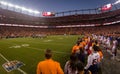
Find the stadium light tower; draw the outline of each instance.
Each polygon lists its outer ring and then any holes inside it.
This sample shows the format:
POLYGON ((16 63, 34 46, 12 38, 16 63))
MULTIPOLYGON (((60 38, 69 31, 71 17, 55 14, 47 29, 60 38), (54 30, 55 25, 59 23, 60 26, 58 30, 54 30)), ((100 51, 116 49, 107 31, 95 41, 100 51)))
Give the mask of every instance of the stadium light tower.
POLYGON ((118 0, 114 2, 113 5, 117 5, 116 4, 120 3, 120 0, 118 0))
POLYGON ((21 7, 17 5, 13 6, 17 9, 21 9, 21 7))
POLYGON ((40 12, 38 11, 33 11, 35 17, 36 16, 40 16, 40 12))
POLYGON ((9 3, 8 6, 11 7, 16 7, 14 5, 9 3))
POLYGON ((39 14, 41 12, 37 11, 34 11, 35 14, 39 14))
POLYGON ((30 13, 33 13, 33 10, 32 9, 28 9, 26 10, 30 13))
POLYGON ((7 7, 8 11, 9 9, 9 7, 16 8, 14 9, 18 9, 22 12, 20 13, 29 12, 27 13, 35 15, 38 14, 36 15, 40 14, 40 12, 36 10, 29 9, 21 6, 10 4, 12 3, 3 2, 5 1, 0 1, 0 4, 3 6, 7 7))
POLYGON ((28 9, 24 7, 21 7, 22 11, 27 11, 28 9))
POLYGON ((9 4, 6 2, 1 1, 0 3, 3 5, 7 6, 9 4))

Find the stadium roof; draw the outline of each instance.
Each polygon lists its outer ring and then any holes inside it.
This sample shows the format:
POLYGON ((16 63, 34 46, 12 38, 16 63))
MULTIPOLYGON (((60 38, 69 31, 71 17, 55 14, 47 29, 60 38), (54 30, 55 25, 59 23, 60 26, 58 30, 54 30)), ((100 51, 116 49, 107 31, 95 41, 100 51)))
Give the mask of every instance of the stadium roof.
POLYGON ((0 1, 4 1, 14 4, 28 8, 35 9, 39 11, 51 11, 58 12, 71 10, 86 9, 98 8, 99 7, 109 3, 115 3, 116 1, 116 4, 119 3, 120 0, 90 0, 92 1, 88 0, 2 0, 0 1))
POLYGON ((101 7, 107 4, 111 4, 117 7, 119 6, 120 0, 91 0, 93 1, 85 0, 42 0, 44 1, 38 0, 18 0, 20 1, 16 0, 0 0, 2 6, 3 5, 7 7, 5 8, 10 8, 8 9, 13 10, 20 11, 20 12, 32 15, 38 16, 42 15, 43 10, 44 11, 48 12, 48 11, 57 13, 62 12, 66 12, 64 11, 68 12, 71 11, 69 12, 73 11, 72 12, 75 10, 79 11, 83 10, 81 11, 86 11, 86 9, 92 9, 101 7), (21 10, 18 10, 19 9, 21 10))

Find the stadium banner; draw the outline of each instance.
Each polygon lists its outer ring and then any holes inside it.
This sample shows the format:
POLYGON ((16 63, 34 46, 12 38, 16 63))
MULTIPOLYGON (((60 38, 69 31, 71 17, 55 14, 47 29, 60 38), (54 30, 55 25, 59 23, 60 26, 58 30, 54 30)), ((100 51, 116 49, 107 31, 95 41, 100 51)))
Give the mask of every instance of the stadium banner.
POLYGON ((42 15, 45 16, 55 16, 55 13, 53 12, 42 12, 42 15))
POLYGON ((102 5, 101 11, 107 11, 112 9, 112 4, 110 3, 108 4, 107 4, 103 6, 102 5))

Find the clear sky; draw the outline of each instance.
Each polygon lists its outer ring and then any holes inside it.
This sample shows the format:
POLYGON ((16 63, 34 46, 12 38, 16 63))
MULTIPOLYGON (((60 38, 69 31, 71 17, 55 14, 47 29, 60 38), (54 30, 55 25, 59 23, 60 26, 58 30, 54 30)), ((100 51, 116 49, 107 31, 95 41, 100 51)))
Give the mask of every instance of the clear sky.
POLYGON ((32 10, 44 11, 59 12, 73 10, 88 9, 90 9, 100 7, 106 4, 111 3, 113 3, 118 0, 1 0, 4 1, 14 4, 21 6, 23 6, 27 8, 34 9, 32 10))

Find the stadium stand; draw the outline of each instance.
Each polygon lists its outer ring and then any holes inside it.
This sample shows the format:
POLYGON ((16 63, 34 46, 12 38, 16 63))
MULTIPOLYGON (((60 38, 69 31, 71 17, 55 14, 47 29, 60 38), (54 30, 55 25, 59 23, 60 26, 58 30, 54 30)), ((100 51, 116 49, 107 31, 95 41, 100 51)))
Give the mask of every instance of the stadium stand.
MULTIPOLYGON (((62 16, 50 17, 37 17, 28 15, 13 11, 0 8, 0 24, 1 31, 0 35, 3 37, 10 37, 15 35, 15 37, 20 37, 33 36, 35 34, 44 34, 48 35, 55 34, 77 34, 94 33, 101 33, 108 32, 113 34, 114 33, 119 32, 119 28, 120 28, 119 24, 120 14, 120 9, 119 9, 112 11, 98 13, 90 14, 78 14, 62 16)), ((94 9, 92 10, 97 10, 95 9, 94 9)), ((88 11, 89 13, 89 10, 88 11)))
MULTIPOLYGON (((94 34, 98 36, 101 35, 115 37, 119 38, 120 36, 120 9, 119 9, 112 11, 98 13, 90 14, 80 14, 68 15, 64 15, 64 12, 59 14, 61 14, 64 16, 44 17, 37 17, 24 14, 17 12, 12 11, 0 8, 0 38, 11 38, 26 37, 30 37, 37 38, 46 37, 48 35, 81 35, 79 34, 87 36, 89 34, 94 34)), ((118 42, 119 43, 120 43, 119 39, 118 42)), ((95 10, 96 12, 96 9, 92 9, 95 10)), ((89 56, 91 53, 90 51, 89 56)), ((88 10, 87 10, 88 12, 90 11, 88 10)), ((84 45, 83 49, 85 47, 84 45)), ((89 52, 88 50, 87 52, 89 52)), ((88 69, 87 67, 86 69, 88 69)))

